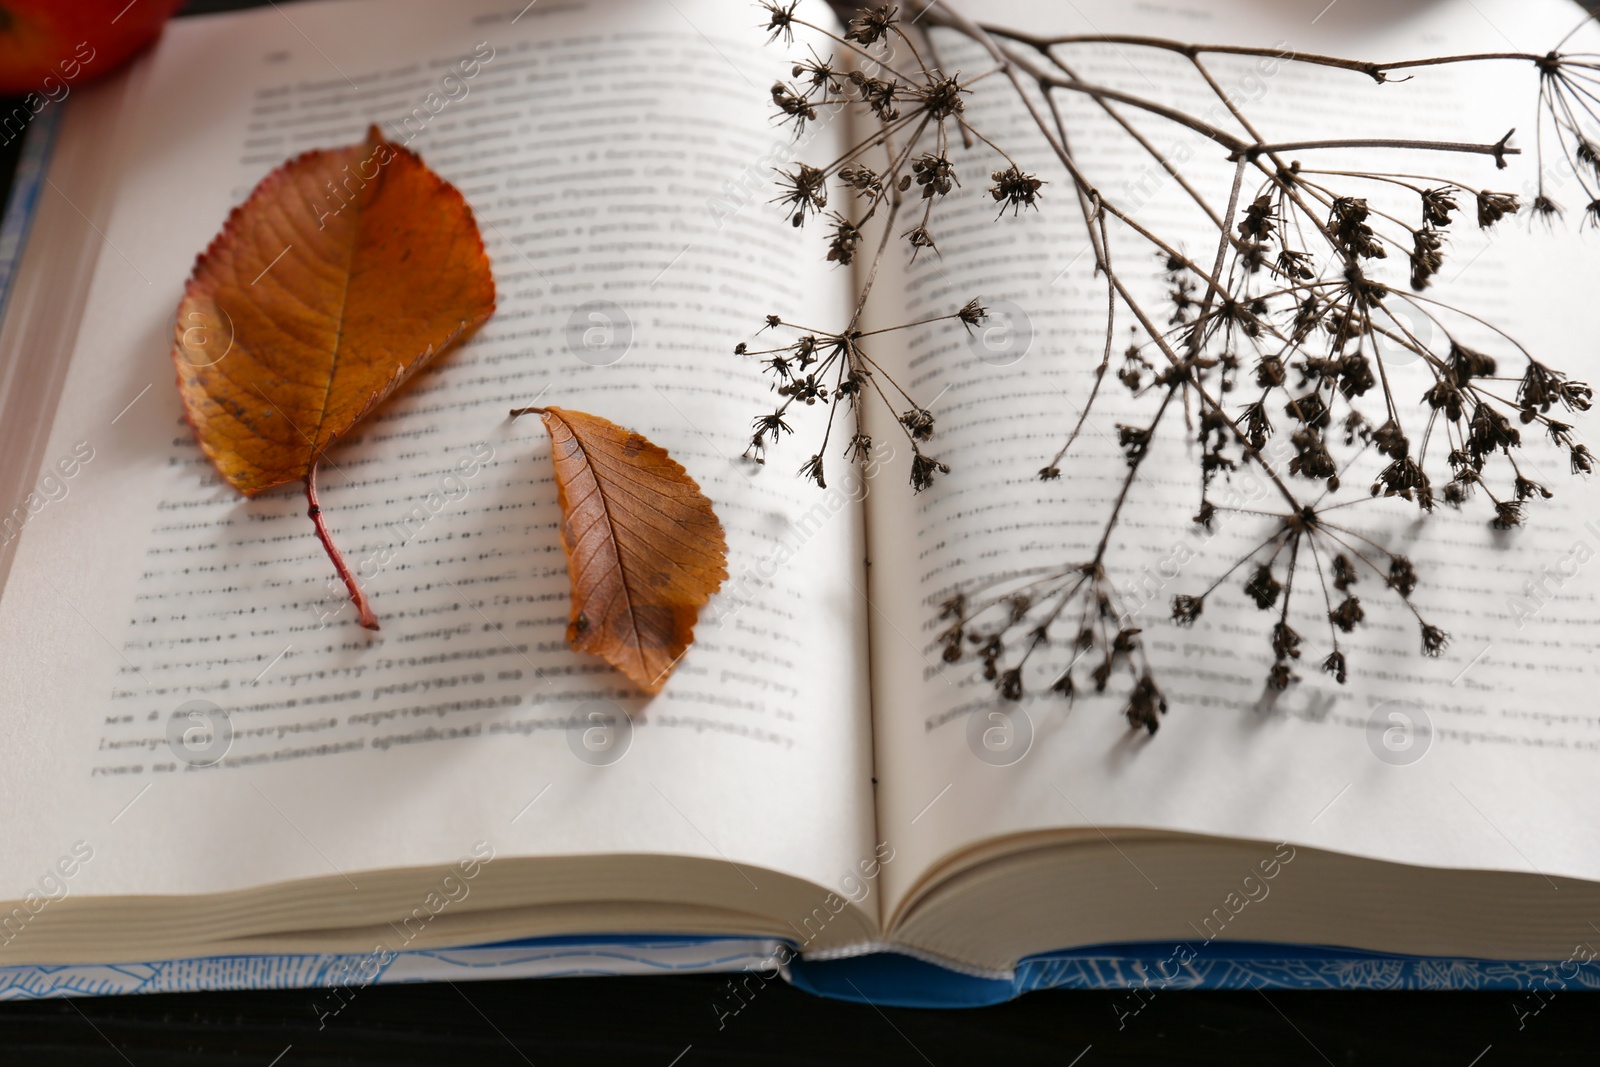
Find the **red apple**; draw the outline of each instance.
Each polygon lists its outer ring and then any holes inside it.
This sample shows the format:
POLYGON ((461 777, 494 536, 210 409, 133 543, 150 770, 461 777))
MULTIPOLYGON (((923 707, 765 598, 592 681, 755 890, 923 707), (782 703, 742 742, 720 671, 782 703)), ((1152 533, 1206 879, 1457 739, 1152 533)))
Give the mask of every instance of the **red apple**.
POLYGON ((60 99, 72 87, 108 75, 157 38, 166 20, 184 4, 181 0, 0 0, 0 95, 36 94, 42 99, 60 99))

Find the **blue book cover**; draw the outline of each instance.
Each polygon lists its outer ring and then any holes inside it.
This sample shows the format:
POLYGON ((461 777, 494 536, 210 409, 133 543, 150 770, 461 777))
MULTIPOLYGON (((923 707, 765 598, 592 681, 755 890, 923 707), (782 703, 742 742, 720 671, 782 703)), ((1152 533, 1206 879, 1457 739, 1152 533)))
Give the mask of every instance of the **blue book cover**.
POLYGON ((1333 948, 1220 942, 1187 947, 1168 943, 1102 945, 1039 955, 1022 960, 1007 978, 978 977, 893 951, 814 962, 796 956, 787 943, 757 938, 635 935, 530 939, 478 946, 393 952, 218 956, 142 963, 0 966, 0 1000, 215 990, 302 988, 329 992, 312 1007, 333 1016, 361 989, 374 984, 501 979, 730 972, 726 993, 712 1002, 712 1011, 735 1015, 753 987, 780 979, 815 995, 878 1005, 923 1008, 982 1007, 1044 989, 1124 990, 1127 998, 1113 1006, 1119 1016, 1134 1017, 1157 993, 1189 989, 1515 990, 1600 988, 1594 969, 1568 963, 1395 956, 1333 948))

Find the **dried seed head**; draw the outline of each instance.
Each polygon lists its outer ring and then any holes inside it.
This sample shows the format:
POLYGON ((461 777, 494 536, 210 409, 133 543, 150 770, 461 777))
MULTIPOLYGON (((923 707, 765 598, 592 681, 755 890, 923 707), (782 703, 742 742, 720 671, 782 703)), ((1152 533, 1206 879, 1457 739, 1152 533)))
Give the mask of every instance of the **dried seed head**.
POLYGON ((1340 553, 1333 559, 1332 568, 1334 576, 1333 584, 1336 589, 1342 592, 1346 591, 1357 582, 1357 575, 1354 565, 1347 555, 1340 553))
POLYGON ((1594 457, 1587 446, 1579 444, 1572 447, 1570 451, 1570 466, 1573 474, 1590 474, 1594 468, 1594 457))
POLYGON ((1388 580, 1388 585, 1405 598, 1409 598, 1417 583, 1417 575, 1413 566, 1407 557, 1401 556, 1392 556, 1388 580))
POLYGON ((911 485, 916 493, 931 487, 936 474, 947 474, 950 469, 948 465, 918 452, 913 457, 910 477, 911 485))
POLYGON ((781 36, 786 44, 793 43, 793 26, 798 0, 785 4, 776 3, 771 0, 764 0, 761 6, 766 10, 769 16, 769 21, 766 27, 769 33, 769 43, 776 40, 781 36))
POLYGON ((1544 222, 1547 227, 1553 228, 1555 222, 1564 217, 1564 208, 1558 203, 1541 192, 1530 202, 1530 211, 1533 219, 1544 222))
POLYGON ((1370 209, 1365 198, 1340 197, 1334 199, 1331 205, 1328 228, 1339 250, 1352 258, 1386 258, 1386 252, 1377 238, 1371 226, 1365 221, 1370 215, 1370 209))
POLYGON ((815 454, 800 468, 800 474, 814 481, 819 488, 826 488, 823 458, 820 454, 815 454))
POLYGON ((1449 635, 1438 627, 1427 624, 1423 624, 1421 628, 1422 648, 1423 654, 1430 657, 1436 657, 1440 656, 1449 643, 1449 635))
POLYGON ((1423 228, 1414 232, 1414 245, 1410 258, 1411 273, 1410 282, 1413 289, 1419 291, 1426 288, 1433 276, 1437 274, 1443 263, 1442 248, 1442 239, 1439 233, 1433 229, 1423 228))
POLYGON ((956 77, 945 77, 937 72, 932 72, 926 87, 921 93, 924 109, 931 118, 937 121, 946 119, 965 111, 962 96, 966 91, 960 84, 956 77))
POLYGON ((931 249, 937 253, 938 249, 933 238, 925 226, 916 226, 905 235, 914 250, 931 249))
POLYGON ((879 120, 885 123, 892 122, 900 117, 900 113, 895 104, 900 86, 894 81, 868 77, 858 72, 852 72, 851 80, 862 100, 879 120))
POLYGON ((1487 191, 1482 191, 1476 194, 1477 219, 1480 228, 1487 229, 1506 216, 1517 212, 1520 207, 1519 197, 1511 194, 1487 191))
POLYGON ((800 162, 793 171, 778 170, 780 195, 773 200, 793 208, 792 223, 796 228, 803 225, 808 214, 820 212, 827 204, 826 176, 822 170, 800 162))
POLYGON ((1444 227, 1449 224, 1451 214, 1459 207, 1451 190, 1447 188, 1425 190, 1421 192, 1422 210, 1424 225, 1431 227, 1444 227))
POLYGON ((775 81, 771 88, 771 98, 785 120, 794 122, 796 136, 802 133, 806 122, 816 119, 818 114, 814 105, 797 89, 775 81))
POLYGON ((1364 620, 1364 611, 1358 598, 1351 596, 1347 596, 1338 607, 1329 613, 1329 620, 1342 631, 1348 633, 1353 631, 1356 625, 1364 620))
POLYGON ((1300 655, 1301 636, 1287 624, 1281 621, 1274 625, 1271 637, 1271 644, 1276 660, 1298 659, 1300 655))
POLYGON ((1125 457, 1130 466, 1136 466, 1145 454, 1151 439, 1151 432, 1149 428, 1136 427, 1118 423, 1116 427, 1119 446, 1123 449, 1125 457))
POLYGON ((1495 375, 1497 367, 1496 361, 1492 357, 1468 348, 1452 340, 1448 362, 1458 385, 1467 386, 1473 377, 1490 377, 1495 375))
POLYGON ((851 264, 863 237, 858 227, 847 218, 837 213, 831 213, 829 217, 832 230, 829 241, 828 260, 843 265, 851 264))
POLYGON ((1150 734, 1154 734, 1159 727, 1159 716, 1167 712, 1167 700, 1147 670, 1140 677, 1135 685, 1124 713, 1131 727, 1137 728, 1142 727, 1150 734))
POLYGON ((1499 530, 1508 530, 1521 525, 1523 521, 1523 503, 1518 500, 1503 500, 1494 502, 1494 517, 1489 521, 1492 527, 1499 530))
POLYGON ((1014 165, 1003 170, 995 171, 992 175, 993 185, 990 190, 991 197, 1001 205, 1001 214, 1007 206, 1012 208, 1014 215, 1024 206, 1036 207, 1043 181, 1035 176, 1023 173, 1014 165))
POLYGON ((1273 194, 1271 190, 1264 192, 1245 208, 1244 216, 1238 227, 1238 231, 1242 236, 1259 241, 1265 241, 1271 238, 1275 230, 1277 219, 1273 203, 1273 194))
POLYGON ((1204 606, 1204 598, 1184 594, 1180 594, 1174 597, 1172 615, 1174 621, 1177 625, 1186 627, 1191 626, 1202 613, 1204 606))
POLYGON ((946 156, 926 153, 913 161, 913 175, 915 183, 922 188, 921 196, 925 199, 948 194, 958 183, 953 165, 946 156))
POLYGON ((838 175, 842 182, 862 195, 873 198, 882 192, 881 176, 871 168, 859 164, 851 163, 840 169, 838 175))
POLYGON ((1264 610, 1270 609, 1275 603, 1282 590, 1282 584, 1276 580, 1268 564, 1260 564, 1244 586, 1245 593, 1252 598, 1259 609, 1264 610))
POLYGON ((920 408, 912 408, 901 414, 899 420, 915 441, 925 441, 931 438, 934 427, 934 419, 930 411, 920 408))
POLYGON ((881 5, 850 21, 844 39, 856 42, 864 46, 871 46, 881 41, 896 24, 898 20, 898 9, 892 5, 881 5))

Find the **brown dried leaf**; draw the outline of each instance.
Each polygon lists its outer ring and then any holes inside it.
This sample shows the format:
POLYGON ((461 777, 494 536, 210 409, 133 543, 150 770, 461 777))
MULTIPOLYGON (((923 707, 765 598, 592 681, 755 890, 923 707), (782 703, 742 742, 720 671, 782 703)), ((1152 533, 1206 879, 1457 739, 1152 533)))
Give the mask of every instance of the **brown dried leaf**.
POLYGON ((648 693, 656 694, 691 643, 699 611, 727 577, 725 535, 710 503, 695 482, 667 452, 639 435, 594 415, 554 407, 517 409, 513 414, 540 413, 550 436, 563 523, 560 530, 573 592, 567 639, 573 650, 602 656, 648 693))
POLYGON ((249 497, 290 481, 304 481, 316 530, 359 609, 363 626, 378 628, 363 594, 331 540, 318 506, 315 485, 318 465, 327 449, 427 363, 491 316, 495 305, 494 281, 475 220, 460 193, 404 148, 386 141, 375 125, 364 144, 302 154, 274 170, 231 215, 208 249, 198 257, 175 323, 173 356, 184 406, 202 449, 233 488, 249 497))

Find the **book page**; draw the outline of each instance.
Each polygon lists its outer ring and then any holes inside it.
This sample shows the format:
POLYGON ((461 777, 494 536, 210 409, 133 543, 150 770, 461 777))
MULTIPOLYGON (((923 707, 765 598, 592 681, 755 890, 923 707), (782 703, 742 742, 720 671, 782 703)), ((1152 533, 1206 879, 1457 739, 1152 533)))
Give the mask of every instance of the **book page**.
MULTIPOLYGON (((17 899, 78 840, 94 850, 71 887, 78 894, 189 894, 341 873, 358 887, 363 869, 454 863, 480 840, 501 856, 654 852, 766 866, 833 887, 873 856, 869 733, 861 599, 862 513, 850 500, 820 511, 800 480, 737 458, 768 385, 733 349, 770 314, 835 316, 846 294, 763 191, 788 138, 769 124, 767 90, 779 63, 751 13, 729 21, 719 2, 467 3, 373 2, 296 5, 174 23, 155 55, 129 131, 120 198, 102 229, 105 243, 38 490, 49 502, 28 519, 0 609, 6 829, 0 899, 17 899), (319 495, 334 536, 372 599, 382 632, 363 631, 307 520, 299 486, 245 500, 218 479, 182 419, 170 356, 173 311, 194 258, 263 174, 299 151, 360 141, 370 121, 416 151, 472 203, 493 262, 500 303, 490 323, 367 419, 323 464, 319 495), (641 432, 680 460, 714 502, 728 535, 730 578, 661 695, 648 701, 606 663, 567 649, 568 587, 548 438, 538 418, 507 419, 510 407, 537 403, 586 410, 641 432)), ((226 324, 195 323, 194 358, 226 358, 226 324)), ((285 231, 285 246, 343 201, 333 188, 285 231)), ((758 914, 760 881, 729 872, 758 914)), ((812 134, 823 147, 842 133, 823 124, 812 134)))
MULTIPOLYGON (((1298 683, 1279 695, 1267 690, 1270 618, 1247 603, 1242 572, 1225 580, 1192 630, 1171 623, 1172 596, 1201 593, 1271 530, 1268 518, 1225 513, 1210 536, 1190 523, 1199 499, 1196 446, 1175 415, 1158 435, 1114 535, 1107 563, 1171 706, 1153 737, 1125 722, 1127 680, 1070 704, 1034 674, 1021 704, 1002 703, 973 660, 942 662, 938 605, 961 585, 1090 559, 1126 470, 1114 427, 1148 421, 1155 396, 1136 401, 1114 377, 1132 317, 1121 307, 1103 396, 1055 483, 1037 480, 1081 411, 1105 342, 1105 298, 1070 185, 1001 78, 977 85, 966 112, 981 131, 1048 181, 1039 211, 997 219, 985 178, 1002 165, 980 148, 960 155, 961 190, 933 218, 942 257, 925 256, 879 285, 904 289, 905 305, 879 304, 880 326, 950 313, 972 297, 1011 316, 996 347, 947 324, 905 332, 901 351, 878 351, 938 422, 929 450, 952 467, 920 496, 887 484, 870 498, 876 739, 882 794, 879 829, 911 858, 890 872, 892 900, 939 860, 988 838, 1039 830, 1139 827, 1294 842, 1404 862, 1600 877, 1592 778, 1600 727, 1591 696, 1600 678, 1594 485, 1569 476, 1565 456, 1542 440, 1527 445, 1529 475, 1555 489, 1555 500, 1534 502, 1524 529, 1494 532, 1481 497, 1463 514, 1442 506, 1426 524, 1400 500, 1346 513, 1354 527, 1409 554, 1422 578, 1414 603, 1453 639, 1441 659, 1421 657, 1418 624, 1370 572, 1357 586, 1368 621, 1342 642, 1351 668, 1345 687, 1318 671, 1330 632, 1312 574, 1303 569, 1293 624, 1306 638, 1298 683), (1393 725, 1416 731, 1393 752, 1381 742, 1393 725), (999 753, 983 742, 998 727, 999 753)), ((974 14, 1035 32, 1145 34, 1382 60, 1466 51, 1547 50, 1582 17, 1571 5, 1337 4, 1316 20, 1316 7, 1239 3, 1229 8, 995 3, 974 14)), ((1536 72, 1510 64, 1417 71, 1415 79, 1381 86, 1351 72, 1221 56, 1207 63, 1271 141, 1370 136, 1492 142, 1515 126, 1517 144, 1532 149, 1536 72)), ((1600 375, 1593 350, 1595 245, 1576 234, 1584 199, 1573 174, 1552 167, 1546 181, 1569 213, 1552 235, 1518 217, 1480 235, 1469 197, 1449 232, 1449 258, 1429 297, 1469 307, 1580 380, 1600 375)), ((1174 182, 1086 100, 1059 96, 1089 180, 1209 268, 1218 236, 1174 182)), ((1128 45, 1075 50, 1081 77, 1166 101, 1187 90, 1199 114, 1235 130, 1184 57, 1128 45)), ((1497 172, 1491 158, 1346 151, 1303 153, 1306 166, 1443 174, 1531 199, 1537 168, 1528 154, 1497 172)), ((1178 161, 1220 214, 1234 173, 1217 146, 1189 129, 1124 108, 1161 152, 1178 161)), ((1119 271, 1165 319, 1158 253, 1113 225, 1119 271)), ((947 32, 936 38, 946 67, 981 73, 991 62, 972 45, 947 32)), ((1232 478, 1236 506, 1269 510, 1279 504, 1259 474, 1232 478)), ((1398 392, 1411 396, 1422 366, 1401 349, 1384 355, 1398 392)), ((1510 346, 1466 324, 1457 336, 1518 366, 1510 346)), ((1352 192, 1416 219, 1415 193, 1396 205, 1369 182, 1352 192)), ((1340 499, 1366 497, 1370 471, 1348 475, 1340 499)), ((1380 276, 1403 290, 1403 256, 1380 276)), ((1128 894, 1156 891, 1128 868, 1128 894)))

